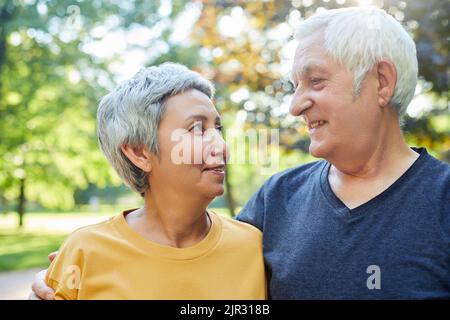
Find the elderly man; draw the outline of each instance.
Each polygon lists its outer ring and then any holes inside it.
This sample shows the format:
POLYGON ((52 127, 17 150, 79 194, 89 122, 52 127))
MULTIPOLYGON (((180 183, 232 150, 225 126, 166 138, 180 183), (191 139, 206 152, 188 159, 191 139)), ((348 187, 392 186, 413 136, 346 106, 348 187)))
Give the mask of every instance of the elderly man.
POLYGON ((409 148, 403 138, 400 125, 402 116, 413 96, 417 79, 417 62, 415 46, 411 38, 397 21, 380 9, 372 8, 345 8, 314 15, 302 23, 297 32, 298 46, 295 53, 292 75, 295 91, 291 106, 291 114, 304 117, 308 126, 311 140, 310 149, 311 154, 324 160, 297 167, 271 177, 245 207, 238 218, 261 228, 264 236, 264 254, 267 266, 271 273, 270 292, 272 299, 406 299, 450 298, 450 166, 435 159, 423 148, 409 148))
MULTIPOLYGON (((450 166, 435 159, 423 148, 409 148, 405 142, 401 130, 401 118, 413 96, 417 80, 417 62, 415 46, 411 38, 398 22, 381 9, 371 8, 348 8, 321 12, 302 22, 297 33, 298 45, 291 74, 295 89, 290 113, 304 118, 308 126, 311 140, 310 153, 323 160, 287 170, 271 177, 250 200, 237 219, 253 224, 263 231, 264 256, 270 275, 270 296, 274 299, 411 299, 450 298, 450 166)), ((37 293, 42 296, 46 291, 39 277, 35 283, 37 293)))

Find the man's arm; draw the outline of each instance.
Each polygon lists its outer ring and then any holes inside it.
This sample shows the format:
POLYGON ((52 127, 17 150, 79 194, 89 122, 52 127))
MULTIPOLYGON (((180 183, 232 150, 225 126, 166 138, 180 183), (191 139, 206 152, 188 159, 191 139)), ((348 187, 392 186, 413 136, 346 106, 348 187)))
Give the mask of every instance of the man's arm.
MULTIPOLYGON (((45 281, 45 277, 47 272, 47 268, 37 273, 32 284, 32 291, 27 299, 32 300, 54 300, 54 291, 52 288, 48 287, 45 281)), ((52 262, 55 258, 58 252, 53 252, 48 255, 49 262, 52 262)))

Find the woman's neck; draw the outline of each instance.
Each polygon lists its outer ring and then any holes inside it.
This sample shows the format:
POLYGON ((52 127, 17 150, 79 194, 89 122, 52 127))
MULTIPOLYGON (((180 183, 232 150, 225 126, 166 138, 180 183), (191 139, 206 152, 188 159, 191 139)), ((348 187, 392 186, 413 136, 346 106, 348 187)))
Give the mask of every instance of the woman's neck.
MULTIPOLYGON (((201 241, 209 232, 211 225, 211 221, 206 211, 209 201, 199 201, 199 199, 183 199, 183 197, 172 197, 161 194, 157 195, 148 190, 144 196, 145 202, 145 206, 127 215, 126 219, 130 227, 147 239, 160 244, 179 248, 190 247, 201 241)), ((174 193, 165 193, 169 195, 174 193)))

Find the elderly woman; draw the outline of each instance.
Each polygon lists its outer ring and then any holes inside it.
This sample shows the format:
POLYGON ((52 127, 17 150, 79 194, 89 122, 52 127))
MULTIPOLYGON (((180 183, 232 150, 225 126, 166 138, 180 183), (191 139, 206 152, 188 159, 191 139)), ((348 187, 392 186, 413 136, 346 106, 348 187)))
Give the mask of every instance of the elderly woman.
POLYGON ((211 83, 196 73, 178 64, 166 63, 159 66, 144 69, 102 99, 98 111, 98 135, 101 148, 108 160, 125 183, 144 198, 144 206, 138 209, 128 210, 104 222, 79 229, 69 236, 47 272, 46 283, 55 290, 55 299, 266 299, 266 289, 261 232, 253 226, 208 212, 207 207, 214 198, 224 193, 224 170, 226 163, 226 146, 222 138, 220 118, 212 102, 213 90, 211 83))

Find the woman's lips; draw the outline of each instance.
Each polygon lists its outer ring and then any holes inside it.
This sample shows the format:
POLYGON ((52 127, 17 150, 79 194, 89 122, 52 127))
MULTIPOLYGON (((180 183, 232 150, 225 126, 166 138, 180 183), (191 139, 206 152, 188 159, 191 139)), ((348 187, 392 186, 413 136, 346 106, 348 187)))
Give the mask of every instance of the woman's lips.
POLYGON ((224 177, 225 173, 225 166, 223 165, 218 165, 220 166, 208 167, 203 169, 203 172, 207 172, 212 173, 218 176, 223 177, 224 177))

